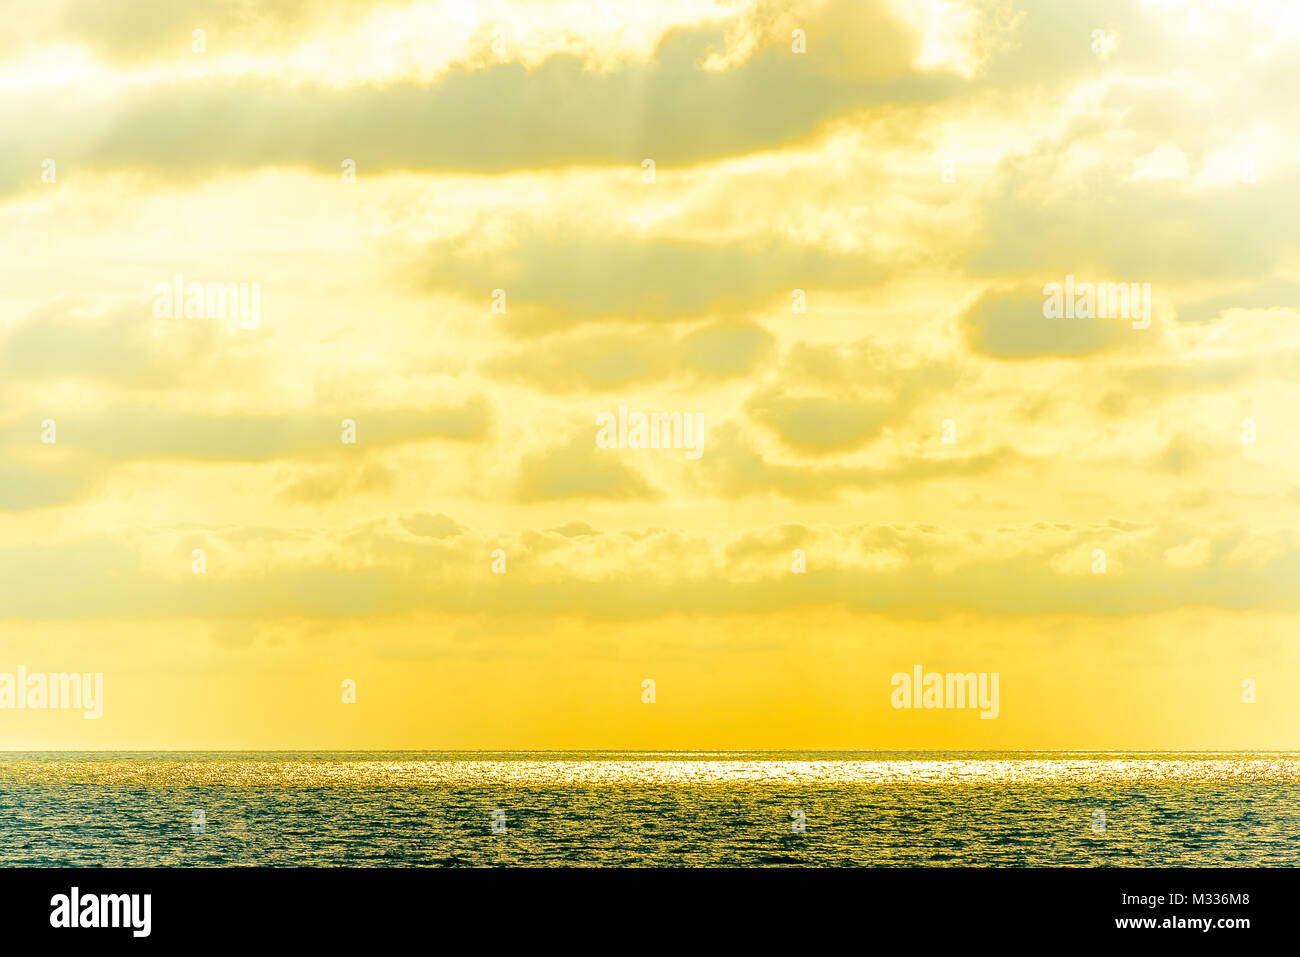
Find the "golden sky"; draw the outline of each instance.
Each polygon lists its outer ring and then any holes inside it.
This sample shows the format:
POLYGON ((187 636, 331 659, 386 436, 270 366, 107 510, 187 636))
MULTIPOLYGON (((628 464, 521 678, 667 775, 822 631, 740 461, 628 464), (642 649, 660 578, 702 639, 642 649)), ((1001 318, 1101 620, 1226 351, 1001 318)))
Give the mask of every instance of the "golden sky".
POLYGON ((1300 9, 1292 2, 963 0, 486 0, 471 2, 52 0, 8 10, 0 42, 0 670, 103 672, 105 713, 0 709, 0 748, 1300 749, 1300 339, 1300 9), (891 675, 927 670, 1000 674, 1000 714, 891 707, 891 675), (596 417, 620 409, 700 416, 703 451, 599 447, 596 417), (1045 286, 1069 282, 1150 284, 1150 320, 1044 316, 1045 286), (258 284, 257 325, 158 312, 157 297, 180 274, 185 282, 258 284))

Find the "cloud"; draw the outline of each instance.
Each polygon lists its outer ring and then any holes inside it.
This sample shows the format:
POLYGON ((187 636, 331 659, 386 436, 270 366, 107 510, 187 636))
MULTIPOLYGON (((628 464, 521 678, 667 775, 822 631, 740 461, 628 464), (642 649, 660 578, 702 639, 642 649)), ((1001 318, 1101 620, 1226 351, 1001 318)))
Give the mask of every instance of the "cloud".
POLYGON ((567 523, 562 526, 545 530, 549 532, 571 538, 576 537, 598 535, 599 531, 586 522, 576 521, 567 523))
POLYGON ((1040 289, 1021 289, 1005 291, 993 291, 983 295, 962 315, 959 324, 971 348, 984 355, 1004 359, 1026 359, 1046 356, 1073 357, 1082 356, 1115 346, 1130 337, 1142 335, 1145 330, 1131 330, 1131 320, 1080 318, 1049 318, 1044 315, 1045 296, 1040 289))
POLYGON ((1166 446, 1152 459, 1151 468, 1174 475, 1184 475, 1197 469, 1205 458, 1208 450, 1186 434, 1179 433, 1169 440, 1166 446))
POLYGON ((192 30, 203 27, 213 44, 247 53, 279 36, 299 34, 307 24, 329 13, 338 14, 364 11, 369 0, 224 0, 215 4, 202 0, 136 0, 116 10, 90 0, 73 0, 62 5, 57 22, 59 34, 76 38, 113 62, 122 64, 190 52, 192 30))
POLYGON ((684 378, 705 381, 728 379, 750 374, 773 354, 773 336, 757 324, 742 322, 711 323, 683 334, 666 333, 661 329, 622 330, 551 338, 543 346, 517 350, 486 361, 482 368, 485 373, 499 379, 523 382, 542 391, 559 394, 586 391, 603 391, 638 383, 684 378))
MULTIPOLYGON (((139 169, 172 176, 211 175, 226 170, 291 164, 338 176, 340 160, 355 159, 362 174, 396 170, 499 172, 576 165, 624 164, 638 173, 643 158, 654 158, 662 169, 733 156, 809 138, 826 120, 873 105, 926 102, 944 97, 961 85, 951 76, 919 73, 906 62, 916 41, 903 25, 878 12, 855 54, 861 62, 879 62, 887 67, 865 77, 828 72, 830 61, 792 53, 788 41, 762 49, 734 69, 703 68, 709 56, 726 45, 724 30, 711 25, 675 29, 664 37, 649 63, 631 62, 609 72, 589 69, 583 57, 559 53, 530 69, 519 63, 453 69, 433 86, 407 82, 336 88, 245 75, 231 81, 219 76, 133 89, 87 124, 56 98, 35 95, 1 114, 0 122, 39 127, 21 141, 18 154, 0 170, 0 193, 16 187, 22 170, 39 169, 42 156, 60 156, 68 168, 139 169), (39 144, 39 153, 22 152, 21 143, 39 144)), ((850 23, 861 15, 861 3, 835 5, 850 23)))
POLYGON ((853 451, 879 436, 887 427, 902 422, 922 403, 933 399, 958 382, 958 372, 950 363, 917 356, 898 349, 887 350, 868 338, 844 345, 818 345, 797 342, 780 364, 780 384, 757 392, 746 404, 749 415, 776 433, 789 448, 804 454, 823 455, 853 451))
POLYGON ((318 505, 357 495, 391 490, 396 480, 395 470, 383 465, 373 464, 369 466, 337 468, 315 468, 298 474, 284 486, 278 495, 279 500, 288 503, 318 505))
POLYGON ((410 533, 419 537, 439 539, 453 537, 467 531, 466 527, 458 523, 445 514, 419 513, 400 519, 401 526, 410 533))
MULTIPOLYGON (((1028 148, 1008 152, 998 162, 987 195, 980 197, 977 217, 983 229, 963 260, 978 275, 1007 278, 1073 273, 1087 279, 1173 284, 1215 279, 1248 282, 1278 270, 1300 245, 1288 226, 1300 212, 1300 193, 1291 187, 1298 172, 1294 155, 1275 146, 1242 146, 1257 140, 1254 126, 1279 122, 1257 109, 1245 109, 1239 100, 1254 104, 1260 87, 1236 77, 1210 101, 1193 85, 1167 75, 1134 76, 1118 71, 1107 75, 1088 96, 1061 106, 1062 120, 1047 127, 1028 148), (1265 174, 1255 183, 1241 183, 1236 158, 1224 177, 1207 165, 1225 151, 1241 156, 1254 149, 1269 157, 1265 174), (1166 178, 1141 177, 1142 166, 1160 155, 1183 156, 1188 168, 1166 178)), ((1259 72, 1258 64, 1243 64, 1244 71, 1259 72)), ((1294 61, 1298 48, 1282 54, 1294 61)))
POLYGON ((157 390, 187 388, 222 377, 231 378, 265 375, 264 339, 246 335, 236 338, 228 335, 224 325, 216 322, 154 319, 148 301, 120 302, 96 312, 64 296, 45 301, 0 333, 0 372, 11 380, 82 380, 128 390, 157 390))
POLYGON ((1177 317, 1180 322, 1204 322, 1221 317, 1226 312, 1233 309, 1254 310, 1283 309, 1300 310, 1300 283, 1283 279, 1271 279, 1261 283, 1253 283, 1234 291, 1187 303, 1179 307, 1177 317))
POLYGON ((1188 193, 1181 184, 1164 181, 1119 182, 1099 178, 1078 186, 1063 183, 1046 196, 1033 196, 1020 184, 1010 187, 991 203, 984 217, 989 232, 970 262, 980 272, 995 275, 1099 273, 1096 281, 1172 282, 1214 277, 1243 278, 1270 272, 1295 243, 1286 239, 1286 225, 1300 213, 1300 196, 1283 179, 1248 190, 1188 193))
MULTIPOLYGON (((413 410, 359 410, 354 413, 293 412, 280 415, 213 415, 140 405, 118 405, 102 410, 51 412, 48 417, 56 420, 58 445, 118 462, 142 459, 173 459, 211 461, 259 461, 346 453, 352 446, 342 443, 342 420, 352 418, 357 424, 357 447, 370 448, 431 439, 479 441, 488 433, 489 407, 483 398, 472 398, 458 406, 413 410)), ((21 419, 0 428, 0 447, 34 442, 40 431, 36 422, 21 419)))
POLYGON ((897 413, 891 402, 872 399, 819 397, 797 398, 768 392, 754 397, 747 408, 753 417, 776 432, 788 446, 803 453, 822 454, 854 450, 879 434, 897 413))
POLYGON ((655 498, 658 494, 626 460, 628 456, 644 454, 644 450, 602 449, 595 445, 596 428, 594 424, 589 431, 579 430, 568 444, 526 456, 520 466, 517 483, 517 497, 523 503, 545 500, 586 499, 622 500, 655 498))
POLYGON ((593 620, 653 620, 672 615, 749 616, 786 610, 837 607, 904 620, 941 619, 956 615, 1026 618, 1067 615, 1112 618, 1182 609, 1216 608, 1300 612, 1300 596, 1292 586, 1300 569, 1300 543, 1293 531, 1251 531, 1235 524, 1203 527, 1174 523, 1013 526, 978 533, 933 525, 776 525, 719 531, 648 529, 567 535, 524 528, 511 536, 467 527, 443 515, 455 536, 419 537, 406 532, 407 516, 332 535, 307 528, 282 540, 263 539, 255 557, 229 547, 240 528, 153 530, 142 556, 139 545, 108 538, 53 544, 0 545, 0 617, 9 620, 236 618, 338 618, 408 614, 434 607, 447 614, 510 618, 569 616, 593 620), (209 548, 209 575, 191 575, 189 549, 209 548), (496 546, 510 555, 510 574, 491 575, 488 557, 496 546), (797 576, 790 571, 790 550, 806 549, 809 572, 797 576), (1098 547, 1108 554, 1107 574, 1091 573, 1091 552, 1098 547))
POLYGON ((1156 13, 1128 0, 1097 0, 1085 5, 1061 5, 1052 0, 1018 0, 1009 6, 1015 11, 1001 20, 1007 35, 998 38, 1000 49, 984 65, 979 77, 981 85, 1001 89, 1020 89, 1068 84, 1104 68, 1127 69, 1149 67, 1155 59, 1166 55, 1165 24, 1156 13), (1094 32, 1100 29, 1114 38, 1104 59, 1093 51, 1094 32))
MULTIPOLYGON (((814 247, 773 240, 723 245, 654 238, 542 233, 529 229, 518 242, 503 249, 479 250, 476 236, 439 243, 429 249, 420 284, 426 289, 451 292, 486 303, 495 288, 506 292, 506 325, 514 332, 536 332, 607 317, 633 321, 673 321, 709 315, 749 312, 780 296, 788 306, 792 289, 848 289, 865 287, 885 277, 883 267, 864 256, 836 254, 814 247)), ((719 363, 717 343, 694 341, 695 358, 719 363)))
POLYGON ((972 477, 998 471, 1016 462, 1020 458, 1010 446, 964 456, 923 454, 910 458, 900 458, 880 467, 839 464, 784 464, 769 461, 744 440, 734 422, 719 429, 711 438, 711 446, 706 459, 709 464, 708 481, 717 493, 726 496, 779 495, 795 500, 834 500, 843 492, 851 490, 865 491, 887 486, 906 486, 926 481, 972 477))
POLYGON ((64 505, 79 499, 93 489, 97 483, 97 478, 92 471, 72 465, 65 464, 58 467, 27 466, 17 467, 7 463, 0 466, 0 511, 10 512, 64 505))

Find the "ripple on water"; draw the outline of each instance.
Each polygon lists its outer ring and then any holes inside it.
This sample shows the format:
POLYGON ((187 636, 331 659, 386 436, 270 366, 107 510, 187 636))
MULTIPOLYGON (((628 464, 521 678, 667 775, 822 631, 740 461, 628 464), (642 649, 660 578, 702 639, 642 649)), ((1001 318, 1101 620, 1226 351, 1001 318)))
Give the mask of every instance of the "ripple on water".
POLYGON ((1135 864, 1300 865, 1300 757, 1293 754, 1107 755, 1103 754, 720 754, 384 754, 0 755, 0 863, 42 865, 496 866, 562 865, 987 866, 1135 864), (492 834, 491 813, 506 811, 506 833, 492 834), (802 810, 806 832, 790 831, 794 809, 802 810), (192 830, 194 809, 204 810, 204 832, 192 830), (1105 812, 1105 831, 1093 832, 1096 811, 1105 812))

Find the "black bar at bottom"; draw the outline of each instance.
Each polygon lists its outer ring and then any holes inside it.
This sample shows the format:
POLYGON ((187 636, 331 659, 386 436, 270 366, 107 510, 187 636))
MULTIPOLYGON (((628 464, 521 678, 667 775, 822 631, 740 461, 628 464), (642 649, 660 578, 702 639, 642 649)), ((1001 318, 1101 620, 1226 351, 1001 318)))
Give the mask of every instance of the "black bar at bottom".
POLYGON ((0 911, 6 943, 21 939, 98 945, 114 939, 127 946, 224 941, 335 945, 346 939, 396 945, 445 933, 448 947, 464 933, 497 944, 512 940, 534 946, 597 939, 634 947, 638 940, 682 943, 680 935, 688 932, 693 942, 834 941, 837 936, 882 941, 878 933, 892 929, 929 942, 1002 942, 1135 937, 1148 942, 1197 936, 1225 946, 1289 931, 1300 874, 1294 869, 1118 869, 602 870, 246 869, 9 869, 0 871, 0 911))

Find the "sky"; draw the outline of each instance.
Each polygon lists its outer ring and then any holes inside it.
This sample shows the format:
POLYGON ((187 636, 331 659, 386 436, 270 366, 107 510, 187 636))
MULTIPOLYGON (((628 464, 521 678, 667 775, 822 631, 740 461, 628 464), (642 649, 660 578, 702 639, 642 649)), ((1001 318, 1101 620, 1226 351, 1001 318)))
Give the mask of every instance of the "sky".
POLYGON ((10 9, 0 43, 0 673, 102 673, 104 711, 0 708, 0 749, 1300 749, 1300 467, 1294 410, 1300 401, 1300 9, 1294 2, 964 0, 487 0, 471 2, 55 0, 10 9), (970 708, 895 708, 894 675, 927 672, 999 675, 996 718, 970 708), (697 447, 648 448, 599 424, 657 412, 697 425, 697 447), (1127 310, 1050 309, 1051 290, 1115 283, 1135 291, 1127 310), (222 284, 242 284, 244 315, 206 308, 222 284))

